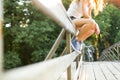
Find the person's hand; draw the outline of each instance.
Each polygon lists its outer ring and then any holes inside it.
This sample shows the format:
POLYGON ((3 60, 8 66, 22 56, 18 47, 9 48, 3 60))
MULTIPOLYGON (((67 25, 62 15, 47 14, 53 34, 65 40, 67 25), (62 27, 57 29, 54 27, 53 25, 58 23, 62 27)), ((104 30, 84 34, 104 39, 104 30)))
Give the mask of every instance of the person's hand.
POLYGON ((96 28, 95 31, 98 36, 100 33, 100 29, 97 23, 95 24, 96 28))
POLYGON ((88 19, 91 19, 95 24, 95 32, 98 36, 100 34, 100 30, 99 26, 95 20, 91 18, 88 19))

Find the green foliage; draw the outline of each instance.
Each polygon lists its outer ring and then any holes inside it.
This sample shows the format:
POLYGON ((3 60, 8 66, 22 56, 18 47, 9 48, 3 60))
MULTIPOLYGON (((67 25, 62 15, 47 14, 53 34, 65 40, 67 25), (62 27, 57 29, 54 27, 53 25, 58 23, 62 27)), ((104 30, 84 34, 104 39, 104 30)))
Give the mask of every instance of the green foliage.
MULTIPOLYGON (((120 10, 114 6, 112 5, 108 5, 103 13, 107 12, 109 14, 107 15, 106 16, 110 15, 108 16, 110 17, 106 17, 110 20, 109 27, 107 30, 109 30, 107 32, 110 34, 105 37, 106 39, 110 44, 111 46, 114 42, 114 40, 117 35, 117 34, 120 29, 120 15, 117 14, 120 14, 120 10)), ((105 20, 107 20, 106 18, 105 20)), ((104 18, 105 18, 105 17, 104 16, 104 18)), ((105 32, 106 32, 107 31, 105 31, 105 32)), ((105 35, 106 35, 106 34, 105 33, 105 35)))
MULTIPOLYGON (((96 50, 97 53, 97 50, 100 55, 101 53, 104 49, 109 47, 114 44, 114 43, 119 41, 120 39, 119 40, 120 34, 119 36, 120 26, 120 14, 119 16, 120 12, 120 9, 117 8, 113 5, 110 4, 105 7, 105 8, 98 16, 94 17, 93 17, 98 24, 100 28, 100 32, 101 31, 99 36, 97 38, 96 35, 91 35, 93 36, 89 38, 84 42, 88 45, 90 44, 94 45, 94 46, 96 50)), ((97 56, 96 54, 95 58, 97 56)))
POLYGON ((4 68, 7 69, 14 68, 21 65, 22 64, 20 58, 19 59, 19 54, 15 53, 17 52, 12 52, 8 51, 4 56, 4 68))
MULTIPOLYGON (((114 38, 120 37, 119 33, 120 29, 120 14, 119 16, 120 12, 120 9, 117 8, 113 6, 112 9, 113 9, 111 13, 111 20, 112 18, 111 24, 110 33, 109 31, 110 35, 109 37, 111 37, 110 40, 110 41, 112 44, 116 42, 116 39, 114 38)), ((118 42, 120 40, 119 38, 118 42)))
POLYGON ((66 9, 68 9, 69 5, 72 1, 73 0, 62 0, 63 4, 66 9))
POLYGON ((111 17, 109 16, 111 16, 109 12, 109 9, 107 8, 105 8, 103 12, 102 12, 96 17, 95 18, 95 19, 99 26, 101 31, 101 33, 104 38, 109 35, 109 31, 111 24, 110 25, 111 19, 111 17))
MULTIPOLYGON (((4 58, 4 68, 7 69, 20 66, 23 65, 31 64, 32 63, 44 60, 50 49, 55 41, 57 37, 60 32, 61 28, 54 22, 43 14, 31 4, 24 2, 27 0, 22 0, 23 2, 20 6, 19 1, 21 0, 4 0, 4 25, 3 29, 4 37, 4 53, 5 51, 4 58)), ((119 10, 115 7, 112 5, 108 5, 104 10, 104 11, 100 13, 97 17, 94 18, 99 25, 101 30, 101 33, 99 37, 99 45, 98 45, 100 52, 105 48, 106 48, 106 43, 108 44, 112 44, 115 40, 115 42, 120 40, 119 38, 120 36, 120 14, 120 10, 119 10)), ((61 53, 65 46, 65 40, 63 40, 55 55, 54 54, 55 57, 59 55, 61 53)), ((71 1, 72 0, 63 0, 64 5, 66 9, 67 9, 71 1)), ((95 35, 92 36, 92 37, 86 40, 89 44, 94 41, 95 41, 95 35)))
MULTIPOLYGON (((31 63, 44 60, 54 42, 58 35, 61 29, 61 28, 47 17, 38 11, 32 4, 23 2, 23 4, 21 5, 18 4, 19 0, 14 1, 13 0, 12 5, 8 3, 11 3, 11 1, 9 0, 5 0, 4 3, 4 9, 5 7, 4 16, 5 14, 4 21, 4 26, 3 30, 4 36, 4 44, 5 56, 6 56, 8 51, 18 53, 19 57, 20 60, 21 58, 21 64, 24 65, 31 64, 31 63), (7 26, 8 25, 10 26, 7 26)), ((7 63, 8 60, 6 59, 9 59, 5 57, 7 63)), ((27 0, 22 0, 25 1, 27 0)), ((13 55, 15 54, 10 54, 13 55)), ((5 69, 7 68, 6 66, 5 69)), ((10 68, 12 68, 11 66, 10 68)))
POLYGON ((120 31, 119 31, 116 36, 114 42, 115 40, 115 43, 119 41, 120 41, 120 31))
POLYGON ((53 31, 55 26, 51 23, 48 23, 48 22, 44 20, 45 21, 37 22, 39 21, 34 21, 27 27, 23 28, 22 27, 18 33, 17 31, 17 35, 15 39, 14 38, 14 43, 24 43, 29 44, 27 45, 33 47, 31 48, 39 49, 40 45, 43 46, 43 47, 45 46, 40 44, 43 44, 45 40, 46 42, 47 40, 47 42, 51 40, 50 38, 51 38, 49 34, 52 34, 53 31))
POLYGON ((112 5, 107 5, 105 9, 102 11, 104 12, 102 12, 96 17, 95 18, 96 22, 99 24, 101 32, 99 38, 99 48, 100 52, 104 49, 108 47, 114 43, 115 37, 119 37, 117 34, 120 29, 120 22, 119 24, 120 20, 120 15, 117 14, 120 14, 120 10, 114 6, 112 5))
POLYGON ((34 51, 31 55, 31 61, 34 62, 43 61, 44 58, 45 60, 45 56, 44 56, 45 54, 47 56, 46 52, 47 53, 50 51, 42 50, 43 51, 39 50, 38 51, 34 51))

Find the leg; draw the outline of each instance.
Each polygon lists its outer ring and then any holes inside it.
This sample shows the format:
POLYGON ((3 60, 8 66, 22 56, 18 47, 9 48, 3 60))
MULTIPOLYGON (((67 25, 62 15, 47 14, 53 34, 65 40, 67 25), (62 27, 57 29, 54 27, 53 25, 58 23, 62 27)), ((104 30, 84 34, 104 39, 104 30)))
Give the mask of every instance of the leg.
POLYGON ((78 41, 82 41, 82 42, 88 38, 89 37, 90 37, 95 31, 98 35, 100 31, 98 26, 95 21, 91 19, 87 19, 86 17, 86 19, 84 18, 82 19, 77 19, 73 21, 75 23, 76 27, 76 28, 80 30, 80 32, 76 37, 76 38, 78 41))
POLYGON ((86 24, 83 26, 82 27, 80 30, 80 32, 76 37, 76 38, 78 41, 82 41, 82 42, 92 35, 95 31, 95 29, 93 28, 91 28, 91 24, 86 24))
POLYGON ((76 29, 80 30, 79 34, 77 36, 76 34, 76 39, 72 40, 72 44, 71 44, 74 50, 78 52, 78 53, 82 53, 80 52, 82 49, 82 42, 90 36, 91 36, 95 31, 98 35, 100 31, 98 26, 94 20, 93 19, 83 18, 81 19, 77 19, 73 20, 73 22, 76 26, 76 29))

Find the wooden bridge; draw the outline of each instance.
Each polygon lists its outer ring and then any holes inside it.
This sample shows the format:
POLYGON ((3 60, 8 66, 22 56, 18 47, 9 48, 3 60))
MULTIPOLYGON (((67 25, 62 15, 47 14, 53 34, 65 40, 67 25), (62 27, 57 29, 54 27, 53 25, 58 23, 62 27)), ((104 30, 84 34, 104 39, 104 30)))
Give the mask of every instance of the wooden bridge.
MULTIPOLYGON (((87 62, 83 61, 84 49, 84 47, 82 51, 81 50, 81 54, 79 54, 71 49, 70 43, 71 39, 71 34, 69 33, 75 34, 75 30, 74 25, 69 18, 66 13, 66 11, 63 6, 61 0, 32 0, 33 4, 40 10, 47 15, 52 19, 58 23, 60 23, 58 24, 64 28, 62 30, 52 47, 45 60, 45 61, 38 63, 37 63, 23 67, 18 68, 10 70, 6 72, 3 72, 2 69, 2 55, 3 51, 2 46, 3 48, 2 39, 2 29, 1 31, 2 25, 2 16, 0 15, 0 56, 0 80, 120 80, 120 61, 119 63, 120 57, 120 51, 119 53, 120 47, 119 49, 120 44, 118 44, 118 43, 109 48, 104 51, 103 52, 98 62, 87 62), (52 57, 59 46, 60 43, 64 36, 66 36, 66 44, 65 48, 61 54, 61 56, 53 59, 52 57), (50 1, 53 1, 54 5, 44 5, 46 4, 53 3, 50 1), (60 13, 61 15, 61 16, 57 14, 60 13)), ((2 6, 1 3, 3 2, 0 2, 0 10, 2 6)), ((2 14, 1 12, 0 14, 2 14)))
MULTIPOLYGON (((83 62, 80 73, 79 72, 79 76, 78 80, 120 80, 120 62, 116 61, 113 62, 109 61, 104 61, 100 62, 102 61, 99 61, 95 62, 83 62)), ((65 73, 60 77, 61 78, 57 80, 67 80, 66 73, 65 73)), ((72 71, 74 75, 75 72, 75 64, 76 63, 72 64, 72 71)))
POLYGON ((87 62, 83 63, 83 68, 81 73, 82 73, 79 80, 120 80, 120 62, 117 61, 113 62, 109 62, 103 61, 105 62, 87 62))

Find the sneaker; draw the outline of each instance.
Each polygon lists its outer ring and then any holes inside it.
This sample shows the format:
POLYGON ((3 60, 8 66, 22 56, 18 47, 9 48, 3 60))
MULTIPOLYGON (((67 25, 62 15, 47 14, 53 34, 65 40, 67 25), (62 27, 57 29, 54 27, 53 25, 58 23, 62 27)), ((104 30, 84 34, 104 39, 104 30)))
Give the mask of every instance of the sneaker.
POLYGON ((77 41, 75 38, 74 41, 73 39, 71 45, 73 49, 79 53, 81 53, 82 47, 82 43, 77 41))

